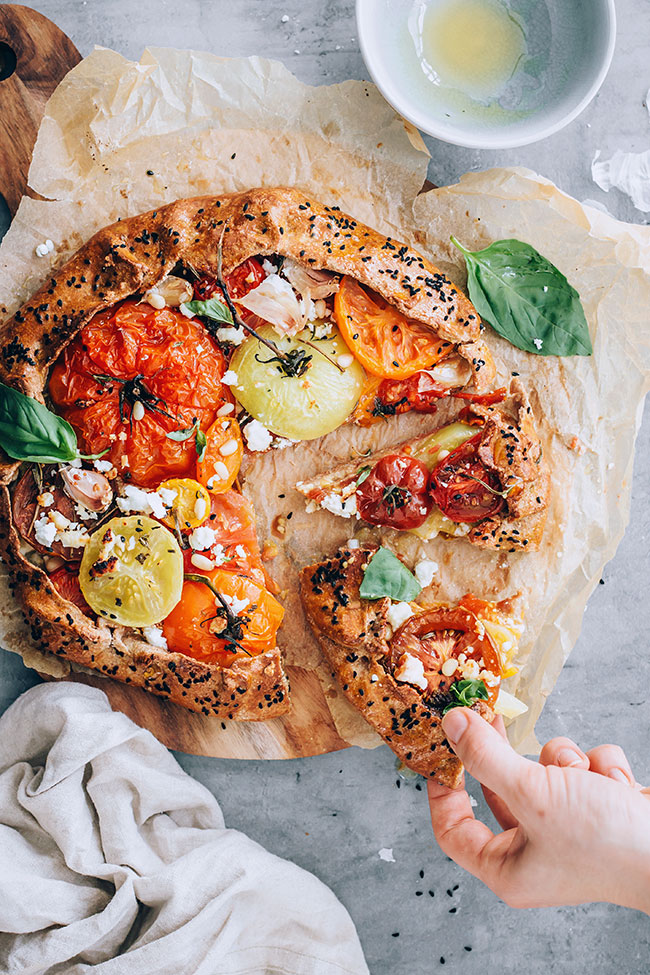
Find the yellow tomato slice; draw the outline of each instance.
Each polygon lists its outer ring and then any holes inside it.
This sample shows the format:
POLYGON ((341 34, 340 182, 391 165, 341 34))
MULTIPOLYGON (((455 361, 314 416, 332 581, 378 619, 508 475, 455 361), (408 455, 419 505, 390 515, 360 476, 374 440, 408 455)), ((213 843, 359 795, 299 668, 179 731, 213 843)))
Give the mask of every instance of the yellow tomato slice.
POLYGON ((191 478, 167 479, 159 485, 158 492, 162 494, 166 507, 170 509, 170 514, 161 520, 172 529, 176 526, 175 512, 181 529, 192 529, 204 523, 210 514, 211 505, 209 493, 202 484, 191 478), (169 498, 169 505, 164 491, 175 492, 175 498, 169 498))
POLYGON ((344 276, 334 301, 334 312, 336 323, 343 338, 352 353, 368 372, 379 377, 394 379, 405 379, 419 371, 429 369, 453 349, 453 345, 443 340, 427 325, 405 316, 376 293, 364 288, 353 278, 344 276))
POLYGON ((127 626, 142 627, 158 623, 168 615, 181 598, 183 583, 183 557, 175 536, 157 521, 141 515, 114 518, 94 532, 85 548, 80 567, 79 581, 81 590, 90 607, 103 618, 127 626))
POLYGON ((197 461, 197 480, 212 493, 217 494, 225 492, 232 486, 240 469, 243 455, 243 441, 238 421, 234 418, 225 416, 217 419, 206 433, 207 444, 202 461, 197 461))

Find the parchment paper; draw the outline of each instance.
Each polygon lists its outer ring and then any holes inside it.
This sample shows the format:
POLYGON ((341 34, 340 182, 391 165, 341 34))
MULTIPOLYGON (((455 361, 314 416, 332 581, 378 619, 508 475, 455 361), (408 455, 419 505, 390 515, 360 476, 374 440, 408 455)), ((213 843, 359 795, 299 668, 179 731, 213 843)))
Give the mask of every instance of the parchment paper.
MULTIPOLYGON (((370 84, 351 82, 317 89, 302 84, 278 63, 257 58, 230 60, 199 53, 160 49, 146 50, 139 65, 105 49, 97 49, 67 76, 49 101, 36 145, 29 183, 46 201, 24 199, 0 250, 2 313, 13 311, 42 282, 51 265, 59 264, 104 224, 180 197, 229 191, 261 185, 293 184, 418 247, 462 285, 462 261, 448 242, 451 232, 473 249, 510 236, 530 242, 561 268, 582 295, 594 342, 594 357, 559 360, 523 354, 488 331, 502 383, 518 372, 541 419, 543 441, 553 470, 553 500, 541 552, 513 556, 481 552, 462 540, 421 542, 389 531, 386 540, 411 559, 426 553, 440 564, 438 576, 422 600, 455 598, 469 590, 488 599, 521 592, 528 624, 519 659, 521 671, 509 686, 529 704, 529 712, 511 725, 511 740, 522 751, 535 752, 534 724, 579 633, 585 603, 621 538, 628 519, 634 443, 650 373, 650 228, 624 225, 573 200, 530 171, 501 169, 467 175, 457 185, 418 196, 429 162, 419 136, 398 117, 370 84), (35 258, 35 245, 49 238, 57 245, 52 255, 35 258)), ((321 512, 308 516, 293 485, 297 479, 329 468, 359 450, 395 442, 444 422, 445 408, 434 418, 407 414, 366 431, 346 426, 318 442, 257 457, 247 467, 245 489, 256 505, 260 538, 269 537, 275 515, 293 513, 272 571, 286 595, 287 618, 280 635, 289 663, 318 669, 339 734, 350 743, 373 747, 380 740, 335 689, 302 614, 296 589, 297 568, 333 549, 359 529, 355 523, 321 512)), ((0 643, 40 669, 61 676, 66 665, 33 650, 3 573, 0 577, 0 643)))

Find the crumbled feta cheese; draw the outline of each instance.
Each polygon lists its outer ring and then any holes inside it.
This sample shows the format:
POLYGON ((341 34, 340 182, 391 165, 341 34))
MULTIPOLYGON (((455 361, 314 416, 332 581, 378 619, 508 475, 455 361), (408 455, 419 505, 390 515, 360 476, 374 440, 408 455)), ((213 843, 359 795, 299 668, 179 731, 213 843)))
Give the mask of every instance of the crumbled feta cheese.
POLYGON ((266 275, 270 275, 269 276, 277 274, 277 269, 273 263, 271 263, 268 259, 264 259, 262 263, 262 268, 266 275))
POLYGON ((241 599, 235 596, 230 596, 226 594, 222 594, 222 597, 231 610, 236 615, 238 615, 250 605, 250 600, 245 598, 241 599))
POLYGON ((37 497, 39 505, 44 508, 49 507, 54 503, 54 496, 50 491, 46 491, 37 497))
POLYGON ((112 462, 107 460, 97 459, 99 460, 95 460, 93 465, 96 470, 102 473, 105 473, 112 470, 113 466, 112 462))
POLYGON ((64 531, 72 525, 72 521, 56 509, 52 511, 48 512, 48 517, 52 522, 54 524, 57 531, 64 531))
POLYGON ((290 446, 294 445, 299 441, 291 440, 292 439, 277 437, 279 438, 274 437, 272 444, 273 449, 284 449, 290 446))
POLYGON ((43 513, 35 523, 35 538, 38 543, 47 547, 51 547, 57 533, 56 525, 43 513))
POLYGON ((156 493, 159 495, 166 507, 171 507, 176 499, 178 493, 176 489, 159 487, 156 493))
POLYGON ((210 548, 215 544, 217 536, 216 532, 208 526, 199 526, 193 530, 189 537, 189 542, 192 549, 202 551, 210 548))
POLYGON ((378 851, 378 855, 381 860, 392 863, 396 862, 394 857, 392 848, 383 848, 378 851))
POLYGON ((395 669, 394 674, 396 680, 405 683, 409 683, 423 690, 428 689, 428 683, 424 673, 424 665, 420 659, 408 653, 404 653, 399 659, 397 668, 395 669))
POLYGON ((87 544, 90 539, 88 532, 79 526, 57 533, 57 541, 67 548, 78 548, 87 544))
POLYGON ((397 602, 390 605, 387 614, 387 620, 392 629, 396 630, 408 619, 415 614, 413 610, 408 602, 397 602))
POLYGON ((191 555, 191 561, 192 565, 205 571, 209 571, 215 567, 215 562, 209 558, 199 553, 196 552, 191 555))
POLYGON ((267 449, 271 446, 272 436, 268 429, 257 420, 253 420, 243 428, 249 449, 253 451, 263 451, 267 449))
POLYGON ((152 626, 142 627, 142 633, 147 643, 155 647, 162 649, 168 649, 168 644, 161 627, 150 625, 152 626))
POLYGON ((460 673, 463 679, 468 679, 473 680, 478 679, 480 668, 478 662, 475 660, 471 659, 459 665, 460 673))
POLYGON ((236 386, 238 380, 238 376, 236 372, 232 370, 228 369, 221 379, 222 383, 228 385, 232 386, 236 386))
POLYGON ((229 343, 236 346, 240 345, 247 337, 245 330, 243 328, 234 326, 226 326, 217 329, 216 334, 217 340, 222 343, 229 343))
MULTIPOLYGON (((75 458, 68 462, 68 466, 76 468, 82 468, 82 462, 81 458, 75 458)), ((125 433, 125 437, 126 439, 126 435, 125 433)))
POLYGON ((216 566, 220 566, 230 560, 226 555, 225 550, 223 545, 219 543, 213 546, 211 554, 214 559, 216 566))
POLYGON ((120 511, 124 513, 129 512, 140 512, 146 514, 152 514, 158 518, 164 518, 167 513, 166 506, 160 494, 156 492, 148 492, 134 485, 125 485, 123 488, 123 496, 116 498, 116 504, 120 511))
POLYGON ((422 587, 425 588, 430 585, 436 572, 437 572, 439 567, 436 562, 428 559, 422 559, 417 562, 414 568, 414 573, 416 578, 422 587))
POLYGON ((356 494, 352 494, 345 500, 337 494, 331 493, 323 498, 320 502, 320 506, 324 509, 334 514, 347 518, 357 515, 356 494))
POLYGON ((349 353, 344 353, 346 354, 339 355, 336 360, 337 365, 344 369, 349 367, 353 363, 354 359, 353 355, 349 353))
POLYGON ((75 503, 75 510, 77 517, 83 521, 97 520, 100 512, 93 511, 80 503, 75 503))
POLYGON ((372 674, 370 678, 371 682, 374 683, 379 681, 379 676, 375 674, 372 674))
POLYGON ((358 549, 360 546, 359 540, 354 538, 347 539, 346 545, 350 550, 358 549))
POLYGON ((540 338, 535 338, 534 340, 533 338, 533 343, 538 350, 541 350, 543 346, 543 340, 539 339, 540 338))
POLYGON ((37 245, 35 249, 36 256, 41 257, 45 257, 54 250, 54 244, 49 238, 46 241, 37 245))
POLYGON ((235 549, 237 556, 242 559, 247 559, 247 552, 243 545, 238 544, 235 549))
MULTIPOLYGON (((326 338, 331 334, 333 327, 332 322, 322 322, 314 326, 313 331, 314 338, 318 340, 326 338)), ((317 301, 315 305, 319 305, 317 301)))

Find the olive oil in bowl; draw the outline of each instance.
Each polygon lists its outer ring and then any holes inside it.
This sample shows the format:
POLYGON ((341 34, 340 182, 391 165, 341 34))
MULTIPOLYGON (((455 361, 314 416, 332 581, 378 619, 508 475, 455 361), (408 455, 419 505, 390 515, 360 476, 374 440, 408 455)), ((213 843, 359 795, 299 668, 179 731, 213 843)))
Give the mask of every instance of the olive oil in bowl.
POLYGON ((502 0, 430 0, 414 4, 409 19, 409 29, 422 70, 433 84, 455 89, 476 100, 487 103, 500 97, 528 52, 524 26, 514 12, 508 8, 502 0))

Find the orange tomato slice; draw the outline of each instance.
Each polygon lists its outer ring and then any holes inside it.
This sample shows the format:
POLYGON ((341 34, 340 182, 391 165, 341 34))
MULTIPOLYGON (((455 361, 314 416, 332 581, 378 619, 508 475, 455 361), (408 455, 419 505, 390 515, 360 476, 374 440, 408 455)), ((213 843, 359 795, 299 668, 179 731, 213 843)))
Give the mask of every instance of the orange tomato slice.
POLYGON ((206 433, 207 447, 202 461, 197 461, 197 480, 213 494, 223 493, 231 487, 237 476, 241 465, 243 454, 243 441, 238 421, 232 417, 225 416, 217 419, 206 433))
POLYGON ((185 579, 181 599, 163 622, 163 632, 170 649, 204 661, 217 663, 221 666, 228 666, 237 656, 258 655, 275 646, 277 632, 284 614, 283 608, 266 589, 248 576, 219 567, 202 576, 211 584, 185 579), (240 622, 237 639, 221 636, 226 618, 213 588, 230 602, 234 614, 240 622))
POLYGON ((334 300, 334 316, 341 335, 352 353, 368 372, 384 378, 405 379, 417 372, 430 368, 453 349, 453 345, 443 340, 429 327, 404 315, 377 294, 363 287, 353 278, 344 276, 334 300))

